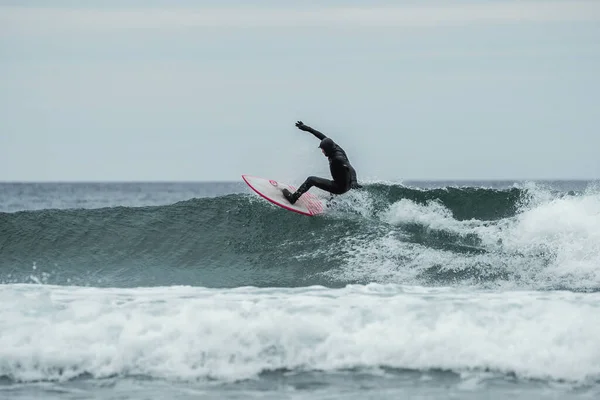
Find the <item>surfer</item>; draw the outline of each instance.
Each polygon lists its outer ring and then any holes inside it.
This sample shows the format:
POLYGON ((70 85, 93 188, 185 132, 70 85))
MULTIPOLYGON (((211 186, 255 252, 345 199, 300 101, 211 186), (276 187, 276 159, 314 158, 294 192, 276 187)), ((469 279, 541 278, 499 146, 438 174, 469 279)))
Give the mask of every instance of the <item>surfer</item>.
POLYGON ((283 189, 283 194, 288 201, 293 204, 305 193, 313 186, 333 194, 342 194, 347 192, 351 189, 354 189, 362 187, 357 183, 356 171, 351 165, 344 150, 331 139, 327 137, 322 133, 306 125, 302 121, 298 121, 295 126, 302 131, 310 132, 321 141, 319 146, 324 154, 329 160, 330 170, 333 180, 330 180, 313 176, 309 176, 296 192, 292 193, 287 189, 283 189))

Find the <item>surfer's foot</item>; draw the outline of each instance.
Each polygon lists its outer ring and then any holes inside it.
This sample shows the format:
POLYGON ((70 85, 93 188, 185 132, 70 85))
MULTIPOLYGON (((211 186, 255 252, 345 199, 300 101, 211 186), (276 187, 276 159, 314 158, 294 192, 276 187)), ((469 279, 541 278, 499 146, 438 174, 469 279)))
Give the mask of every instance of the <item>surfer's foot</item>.
POLYGON ((292 194, 288 189, 283 189, 282 192, 285 198, 292 204, 294 204, 298 199, 299 197, 296 192, 292 194))

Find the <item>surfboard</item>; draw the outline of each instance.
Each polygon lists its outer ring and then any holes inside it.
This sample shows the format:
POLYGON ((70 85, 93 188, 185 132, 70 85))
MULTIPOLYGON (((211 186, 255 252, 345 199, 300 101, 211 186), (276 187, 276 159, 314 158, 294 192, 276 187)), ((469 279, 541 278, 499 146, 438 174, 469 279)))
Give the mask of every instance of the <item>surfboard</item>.
POLYGON ((297 187, 273 180, 249 175, 242 175, 243 179, 253 191, 268 201, 284 209, 308 216, 314 216, 323 213, 324 208, 323 203, 318 197, 313 194, 308 192, 303 194, 293 206, 284 196, 282 191, 285 187, 293 193, 297 187))

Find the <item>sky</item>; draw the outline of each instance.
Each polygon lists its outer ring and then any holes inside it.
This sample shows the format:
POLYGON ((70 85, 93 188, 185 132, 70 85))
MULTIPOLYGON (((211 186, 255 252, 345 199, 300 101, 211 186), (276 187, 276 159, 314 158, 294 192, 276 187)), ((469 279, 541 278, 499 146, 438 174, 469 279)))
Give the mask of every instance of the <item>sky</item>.
POLYGON ((69 1, 0 1, 0 181, 236 181, 244 173, 297 183, 309 175, 328 176, 328 165, 314 137, 295 128, 298 119, 328 135, 345 149, 361 181, 528 179, 600 179, 600 105, 600 1, 493 1, 253 1, 188 1, 141 0, 69 1))

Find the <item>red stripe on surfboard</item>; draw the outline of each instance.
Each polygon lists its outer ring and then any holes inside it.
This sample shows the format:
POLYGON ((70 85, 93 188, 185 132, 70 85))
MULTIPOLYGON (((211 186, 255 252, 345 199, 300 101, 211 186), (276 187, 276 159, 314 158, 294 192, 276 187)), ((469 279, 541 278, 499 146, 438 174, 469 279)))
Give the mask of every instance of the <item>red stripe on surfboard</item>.
POLYGON ((317 213, 323 211, 323 207, 321 201, 315 196, 313 194, 307 193, 308 197, 308 201, 310 208, 314 209, 317 213))

